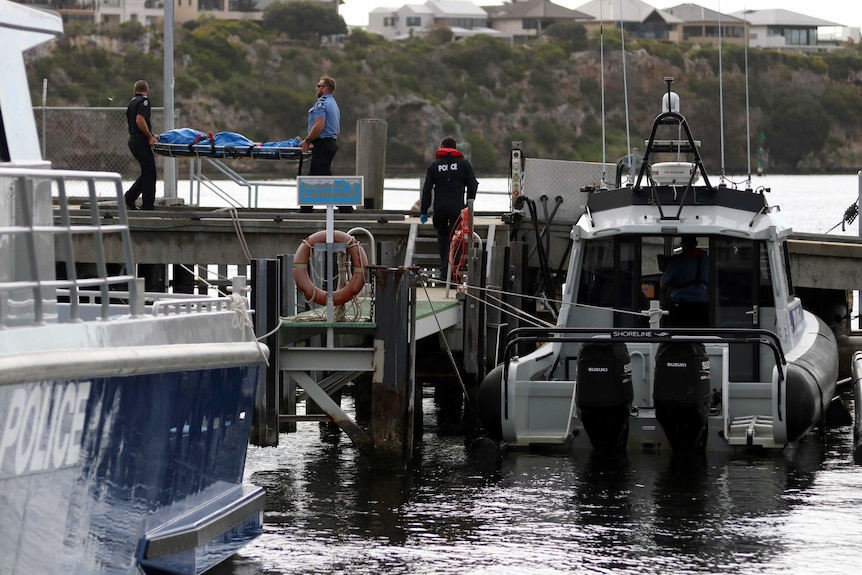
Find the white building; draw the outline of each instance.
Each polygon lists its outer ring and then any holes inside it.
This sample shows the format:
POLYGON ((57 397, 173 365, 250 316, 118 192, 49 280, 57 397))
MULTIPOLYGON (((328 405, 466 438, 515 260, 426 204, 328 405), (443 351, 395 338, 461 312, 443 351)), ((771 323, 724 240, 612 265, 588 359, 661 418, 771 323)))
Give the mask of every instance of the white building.
POLYGON ((367 32, 378 34, 388 39, 394 39, 407 37, 413 33, 433 27, 435 15, 430 8, 423 4, 406 4, 398 8, 377 8, 369 13, 369 22, 367 32))
POLYGON ((509 36, 489 28, 489 15, 484 9, 467 0, 428 0, 422 4, 406 4, 399 7, 374 9, 369 15, 368 32, 380 35, 388 39, 408 38, 411 34, 424 33, 436 27, 446 27, 452 30, 455 39, 480 33, 504 37, 509 36))
POLYGON ((842 28, 840 24, 781 9, 771 9, 767 10, 751 10, 736 12, 732 15, 747 21, 749 29, 749 46, 754 47, 810 53, 838 48, 838 44, 821 42, 818 38, 818 30, 826 28, 842 28))
POLYGON ((131 20, 135 20, 145 25, 154 25, 164 20, 165 5, 163 0, 96 0, 94 21, 97 23, 118 24, 131 20))
MULTIPOLYGON (((263 10, 275 0, 174 0, 174 22, 179 23, 194 20, 205 14, 219 19, 238 20, 262 20, 263 10)), ((93 0, 95 4, 94 22, 99 23, 120 23, 135 19, 145 25, 155 24, 164 20, 165 2, 173 0, 93 0)), ((317 0, 337 10, 338 0, 317 0)), ((280 0, 287 3, 293 0, 280 0)))

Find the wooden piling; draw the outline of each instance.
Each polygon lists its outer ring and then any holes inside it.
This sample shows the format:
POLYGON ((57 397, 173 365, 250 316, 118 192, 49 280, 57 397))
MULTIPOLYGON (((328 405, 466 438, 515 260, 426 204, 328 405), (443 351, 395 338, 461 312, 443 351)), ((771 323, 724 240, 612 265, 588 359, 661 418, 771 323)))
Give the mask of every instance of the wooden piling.
POLYGON ((280 321, 280 262, 276 259, 254 259, 252 263, 251 283, 252 307, 255 311, 254 316, 255 333, 258 337, 269 334, 261 341, 270 348, 269 364, 266 368, 264 376, 259 379, 252 430, 250 441, 255 446, 278 446, 278 412, 280 369, 278 335, 276 328, 280 321))
POLYGON ((357 121, 356 137, 357 141, 356 150, 356 175, 364 175, 364 208, 369 209, 383 209, 383 195, 386 158, 387 121, 380 119, 361 119, 357 121))
POLYGON ((467 297, 464 302, 464 355, 463 363, 464 371, 480 381, 484 375, 484 325, 485 319, 484 308, 486 279, 484 261, 482 249, 474 248, 469 252, 467 297))
POLYGON ((195 266, 194 264, 189 265, 173 264, 173 276, 172 285, 174 293, 195 293, 195 288, 196 288, 193 270, 194 270, 195 266))
MULTIPOLYGON (((292 276, 294 254, 282 254, 277 258, 280 263, 280 278, 281 290, 280 315, 284 317, 295 315, 297 311, 297 293, 292 276)), ((297 404, 297 383, 287 372, 279 371, 279 382, 281 394, 279 401, 279 414, 295 415, 297 404)), ((279 432, 292 433, 297 431, 297 425, 295 421, 280 422, 279 432)))
POLYGON ((149 292, 158 292, 165 293, 168 291, 167 266, 163 264, 153 264, 139 263, 137 266, 138 269, 137 276, 143 278, 145 282, 145 290, 149 292))
POLYGON ((375 454, 382 457, 397 458, 406 464, 412 456, 413 440, 413 423, 415 380, 414 359, 411 349, 414 338, 410 331, 415 322, 415 307, 410 305, 409 270, 405 268, 387 268, 377 267, 375 271, 375 305, 378 312, 375 333, 375 355, 381 358, 372 377, 372 411, 370 425, 370 433, 375 454))

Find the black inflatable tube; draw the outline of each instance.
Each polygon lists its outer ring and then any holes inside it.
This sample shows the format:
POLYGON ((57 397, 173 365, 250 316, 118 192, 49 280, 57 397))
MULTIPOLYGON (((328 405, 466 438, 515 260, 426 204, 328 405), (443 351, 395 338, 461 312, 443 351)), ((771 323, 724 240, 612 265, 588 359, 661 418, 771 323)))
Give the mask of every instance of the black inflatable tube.
POLYGON ((858 463, 862 463, 862 351, 858 351, 853 354, 852 369, 852 373, 855 410, 854 439, 853 446, 854 460, 858 463))
POLYGON ((502 381, 504 364, 500 364, 488 373, 479 386, 477 397, 477 414, 488 437, 499 441, 502 440, 502 381))
POLYGON ((787 437, 788 443, 798 439, 824 420, 827 408, 835 395, 838 373, 837 342, 831 329, 818 317, 818 335, 813 345, 802 356, 788 364, 786 378, 786 413, 782 414, 786 419, 787 437))

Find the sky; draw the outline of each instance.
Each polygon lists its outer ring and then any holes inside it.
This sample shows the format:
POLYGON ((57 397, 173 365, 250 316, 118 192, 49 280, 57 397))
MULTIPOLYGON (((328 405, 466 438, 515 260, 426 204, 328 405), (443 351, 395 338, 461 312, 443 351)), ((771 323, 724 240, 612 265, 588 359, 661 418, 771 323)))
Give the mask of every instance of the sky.
MULTIPOLYGON (((685 3, 694 3, 727 14, 742 10, 774 9, 779 8, 815 17, 850 27, 862 27, 862 3, 858 0, 819 0, 815 2, 810 0, 643 0, 657 8, 666 8, 685 3)), ((423 4, 426 0, 344 0, 344 4, 340 6, 340 13, 348 26, 363 26, 368 24, 368 13, 375 8, 380 7, 396 8, 410 3, 423 4)), ((551 0, 556 4, 573 9, 586 4, 589 0, 551 0)), ((477 6, 498 5, 504 3, 498 0, 472 0, 477 6)))

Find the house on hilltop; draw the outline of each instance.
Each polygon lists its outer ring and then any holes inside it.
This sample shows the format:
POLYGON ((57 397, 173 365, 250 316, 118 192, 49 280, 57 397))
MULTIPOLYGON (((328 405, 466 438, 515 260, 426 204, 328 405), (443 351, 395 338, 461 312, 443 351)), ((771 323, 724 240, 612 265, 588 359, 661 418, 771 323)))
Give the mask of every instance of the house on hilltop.
MULTIPOLYGON (((31 4, 57 10, 66 22, 76 20, 113 25, 135 20, 146 26, 163 26, 166 0, 15 0, 25 4, 31 4)), ((178 0, 174 6, 174 22, 179 23, 194 20, 202 16, 210 16, 214 18, 228 20, 262 20, 263 10, 275 0, 190 0, 186 2, 178 0)), ((336 11, 342 0, 312 0, 336 11)), ((297 0, 279 0, 283 2, 289 2, 297 0)))
POLYGON ((763 48, 807 53, 827 51, 840 47, 836 42, 820 42, 818 38, 818 29, 832 27, 841 28, 840 24, 801 14, 781 9, 771 9, 767 10, 746 10, 731 14, 748 22, 749 32, 749 46, 763 48))
POLYGON ((428 0, 422 4, 406 4, 396 8, 379 8, 372 10, 369 14, 368 32, 380 35, 391 40, 403 39, 415 34, 423 34, 434 28, 445 27, 451 30, 455 40, 479 34, 510 38, 509 34, 491 28, 488 12, 468 0, 428 0))
POLYGON ((369 12, 369 23, 366 30, 371 33, 377 34, 389 39, 405 38, 412 34, 432 27, 434 23, 434 14, 430 8, 423 4, 406 4, 398 8, 379 7, 369 12))
POLYGON ((664 9, 665 11, 682 20, 681 35, 681 41, 704 44, 708 43, 717 44, 719 40, 733 44, 744 45, 747 34, 747 22, 740 18, 714 11, 696 4, 688 3, 664 9))
POLYGON ((484 7, 489 17, 492 28, 515 37, 535 37, 542 36, 547 28, 553 24, 565 22, 581 22, 593 19, 590 15, 560 6, 548 0, 523 0, 496 6, 488 6, 484 7))
POLYGON ((674 42, 681 41, 682 20, 669 12, 660 10, 641 0, 593 0, 575 9, 594 18, 584 24, 588 29, 595 30, 602 25, 611 25, 624 30, 627 35, 636 38, 663 40, 674 42))

